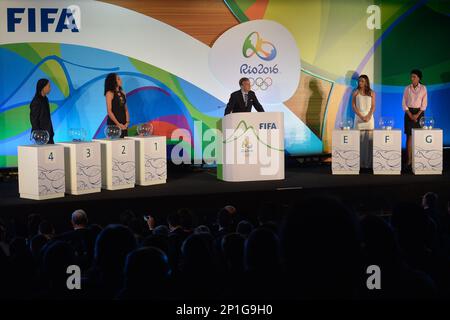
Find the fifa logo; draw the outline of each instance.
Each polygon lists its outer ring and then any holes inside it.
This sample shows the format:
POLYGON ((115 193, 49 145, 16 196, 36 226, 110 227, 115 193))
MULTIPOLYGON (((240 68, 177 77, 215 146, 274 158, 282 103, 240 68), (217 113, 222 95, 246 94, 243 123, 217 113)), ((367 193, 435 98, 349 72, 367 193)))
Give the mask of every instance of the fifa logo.
POLYGON ((276 124, 273 122, 264 122, 259 124, 259 128, 260 130, 262 129, 269 130, 273 129, 277 129, 276 124))
POLYGON ((7 32, 16 32, 16 27, 26 23, 28 33, 29 32, 47 32, 52 31, 58 33, 65 31, 65 30, 73 32, 79 32, 81 27, 81 11, 79 6, 73 5, 66 8, 7 8, 7 32))

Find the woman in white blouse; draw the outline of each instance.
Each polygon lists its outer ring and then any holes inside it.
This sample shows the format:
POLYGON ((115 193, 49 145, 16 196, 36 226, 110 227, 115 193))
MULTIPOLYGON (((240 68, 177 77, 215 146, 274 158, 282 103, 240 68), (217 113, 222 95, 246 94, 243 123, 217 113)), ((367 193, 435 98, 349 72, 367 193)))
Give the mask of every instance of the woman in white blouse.
POLYGON ((360 130, 361 134, 360 145, 360 160, 362 168, 368 168, 372 167, 372 149, 373 139, 374 119, 373 115, 375 110, 375 92, 370 87, 370 82, 367 75, 360 75, 358 79, 358 86, 352 95, 352 108, 355 113, 354 128, 360 130))

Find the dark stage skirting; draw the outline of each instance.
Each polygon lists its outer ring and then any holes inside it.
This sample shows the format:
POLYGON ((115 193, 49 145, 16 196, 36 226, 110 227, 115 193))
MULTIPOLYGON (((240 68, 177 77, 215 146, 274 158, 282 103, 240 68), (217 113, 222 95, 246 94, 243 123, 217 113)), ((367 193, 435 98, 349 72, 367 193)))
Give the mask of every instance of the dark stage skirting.
POLYGON ((0 183, 1 202, 0 207, 0 217, 6 218, 25 216, 32 213, 62 217, 67 217, 67 224, 71 211, 82 207, 96 223, 110 223, 117 220, 119 213, 129 208, 139 214, 153 214, 161 219, 172 210, 183 207, 190 207, 199 215, 214 215, 217 209, 224 205, 231 204, 237 206, 240 212, 245 215, 255 214, 259 205, 267 202, 271 202, 286 206, 290 203, 311 195, 325 194, 337 196, 360 211, 382 212, 390 209, 392 205, 400 201, 412 201, 419 202, 421 195, 428 191, 438 192, 442 201, 447 201, 450 195, 450 173, 448 168, 444 168, 444 174, 440 176, 416 176, 410 173, 406 173, 399 176, 375 176, 369 171, 363 171, 359 176, 333 176, 329 164, 318 164, 307 166, 291 166, 286 169, 286 179, 281 181, 253 182, 244 182, 234 183, 217 181, 214 169, 170 168, 167 184, 113 191, 103 190, 99 193, 77 196, 67 195, 63 198, 41 201, 19 199, 17 181, 4 182, 0 183))

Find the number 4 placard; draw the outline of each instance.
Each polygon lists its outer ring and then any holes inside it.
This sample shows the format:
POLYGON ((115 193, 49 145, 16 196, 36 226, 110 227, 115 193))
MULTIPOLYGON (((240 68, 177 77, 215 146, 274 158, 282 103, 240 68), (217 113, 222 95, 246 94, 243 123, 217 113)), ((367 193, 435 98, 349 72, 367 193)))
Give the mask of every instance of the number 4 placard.
POLYGON ((65 177, 64 148, 60 145, 31 145, 27 146, 18 146, 18 161, 19 189, 20 197, 23 198, 42 200, 63 197, 65 190, 65 177))

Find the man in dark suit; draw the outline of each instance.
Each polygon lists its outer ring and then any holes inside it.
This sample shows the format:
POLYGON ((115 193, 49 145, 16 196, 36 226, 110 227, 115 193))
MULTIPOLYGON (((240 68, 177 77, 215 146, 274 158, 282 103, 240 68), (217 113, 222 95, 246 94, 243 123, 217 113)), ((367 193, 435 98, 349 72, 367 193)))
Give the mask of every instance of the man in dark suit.
POLYGON ((239 84, 241 89, 232 93, 230 97, 229 101, 225 110, 225 115, 230 113, 241 112, 251 112, 252 105, 259 112, 264 112, 263 108, 256 97, 255 92, 251 91, 250 80, 244 77, 239 80, 239 84))

